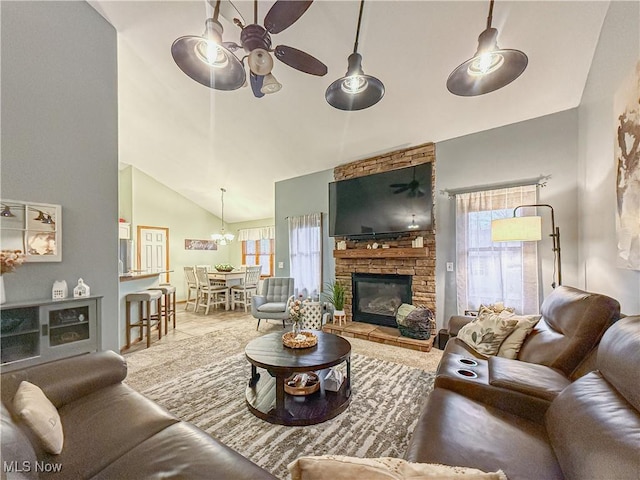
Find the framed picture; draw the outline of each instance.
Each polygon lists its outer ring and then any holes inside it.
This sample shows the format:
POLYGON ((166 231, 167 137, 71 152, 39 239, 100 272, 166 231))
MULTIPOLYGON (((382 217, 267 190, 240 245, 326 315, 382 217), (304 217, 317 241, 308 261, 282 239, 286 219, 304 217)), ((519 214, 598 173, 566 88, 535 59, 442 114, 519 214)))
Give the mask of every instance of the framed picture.
POLYGON ((0 215, 2 249, 21 250, 25 255, 25 262, 62 262, 62 244, 61 240, 62 224, 61 205, 35 203, 1 199, 2 208, 0 215))
POLYGON ((616 114, 615 150, 616 172, 616 193, 617 205, 616 218, 617 252, 616 262, 618 267, 636 270, 640 270, 640 61, 635 70, 621 86, 614 99, 614 110, 616 114))

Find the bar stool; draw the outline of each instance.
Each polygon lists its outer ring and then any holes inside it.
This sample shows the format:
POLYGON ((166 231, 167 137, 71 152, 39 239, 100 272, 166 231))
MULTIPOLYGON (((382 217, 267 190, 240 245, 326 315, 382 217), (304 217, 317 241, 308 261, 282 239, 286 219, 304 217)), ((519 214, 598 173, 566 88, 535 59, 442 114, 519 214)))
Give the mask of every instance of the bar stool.
POLYGON ((162 291, 158 290, 146 290, 126 295, 126 348, 129 348, 131 343, 131 328, 139 328, 139 340, 141 341, 143 337, 143 327, 146 327, 147 343, 147 348, 150 348, 150 342, 151 324, 155 321, 158 325, 158 337, 160 340, 162 336, 161 319, 161 303, 162 291), (139 302, 138 321, 134 323, 131 322, 131 314, 130 310, 131 302, 139 302), (153 315, 151 310, 152 302, 156 303, 157 313, 153 315))
POLYGON ((161 302, 162 306, 161 310, 164 321, 165 334, 168 334, 168 324, 171 320, 175 330, 176 326, 176 288, 172 285, 163 283, 156 287, 150 287, 149 290, 158 290, 162 292, 162 300, 161 302))

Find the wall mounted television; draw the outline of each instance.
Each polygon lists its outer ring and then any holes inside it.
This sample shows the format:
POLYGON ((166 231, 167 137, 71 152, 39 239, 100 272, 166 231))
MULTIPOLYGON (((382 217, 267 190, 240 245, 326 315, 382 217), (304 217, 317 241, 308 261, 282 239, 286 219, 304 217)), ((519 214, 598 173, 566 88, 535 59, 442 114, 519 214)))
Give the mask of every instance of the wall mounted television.
POLYGON ((412 231, 433 229, 432 209, 433 205, 432 182, 432 163, 425 163, 420 165, 329 183, 329 235, 333 237, 344 237, 366 239, 400 236, 412 231))

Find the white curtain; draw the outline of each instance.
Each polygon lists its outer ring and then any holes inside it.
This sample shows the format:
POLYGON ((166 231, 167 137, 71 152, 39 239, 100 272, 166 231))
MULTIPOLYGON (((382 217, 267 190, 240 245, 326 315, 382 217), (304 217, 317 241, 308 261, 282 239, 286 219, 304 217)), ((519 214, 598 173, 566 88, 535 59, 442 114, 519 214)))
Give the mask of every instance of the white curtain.
POLYGON ((275 239, 275 226, 267 226, 265 227, 242 229, 238 230, 238 241, 254 241, 268 239, 275 239))
MULTIPOLYGON (((518 187, 458 194, 456 196, 456 276, 458 313, 462 314, 466 310, 477 310, 481 304, 490 304, 503 301, 506 306, 514 307, 517 313, 533 314, 538 312, 539 302, 537 242, 491 242, 491 220, 511 217, 515 207, 525 204, 535 204, 537 199, 537 186, 531 185, 518 187)), ((524 208, 517 211, 518 215, 535 215, 535 208, 524 208)))
POLYGON ((294 280, 296 295, 310 296, 314 297, 318 296, 321 288, 322 252, 322 233, 321 212, 288 218, 289 236, 290 274, 294 280))

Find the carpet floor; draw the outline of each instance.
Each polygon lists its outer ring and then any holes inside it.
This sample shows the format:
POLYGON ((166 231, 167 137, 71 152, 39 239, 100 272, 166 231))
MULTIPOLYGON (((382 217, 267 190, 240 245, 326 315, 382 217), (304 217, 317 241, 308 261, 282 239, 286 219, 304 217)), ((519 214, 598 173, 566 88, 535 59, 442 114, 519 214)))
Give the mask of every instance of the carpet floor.
POLYGON ((403 456, 422 405, 433 386, 434 373, 441 356, 441 351, 420 352, 358 339, 347 338, 352 345, 352 399, 348 409, 333 419, 315 426, 301 427, 286 427, 271 424, 259 419, 249 412, 245 404, 245 389, 250 373, 250 366, 244 356, 244 346, 252 339, 270 332, 282 331, 282 324, 264 322, 257 333, 255 319, 242 313, 226 313, 213 321, 195 317, 191 322, 207 321, 207 333, 186 338, 176 336, 177 340, 125 355, 129 370, 126 383, 166 408, 181 419, 192 423, 280 478, 288 479, 287 464, 302 455, 340 454, 362 457, 403 456))

